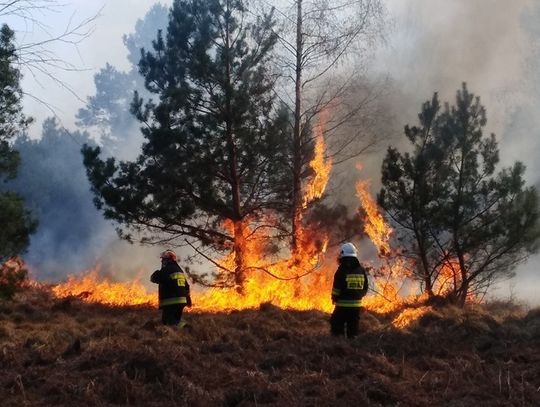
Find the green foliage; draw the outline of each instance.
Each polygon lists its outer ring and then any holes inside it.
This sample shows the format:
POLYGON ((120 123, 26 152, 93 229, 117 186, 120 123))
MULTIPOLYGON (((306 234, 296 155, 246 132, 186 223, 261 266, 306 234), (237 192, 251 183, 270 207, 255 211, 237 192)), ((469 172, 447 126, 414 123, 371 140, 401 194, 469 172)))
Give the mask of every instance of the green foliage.
POLYGON ((451 288, 449 294, 464 304, 468 295, 482 292, 497 278, 511 276, 516 265, 537 249, 537 243, 540 235, 538 195, 535 187, 525 187, 523 178, 525 167, 519 162, 496 173, 496 168, 499 158, 495 135, 484 136, 482 131, 487 122, 485 109, 478 98, 471 94, 464 83, 463 88, 457 92, 456 105, 441 107, 436 93, 431 101, 425 103, 419 116, 419 126, 405 127, 405 134, 412 145, 412 152, 403 154, 389 147, 382 169, 382 188, 379 195, 379 202, 399 228, 399 237, 406 249, 405 254, 413 259, 417 266, 416 275, 422 281, 427 292, 432 295, 436 285, 441 289, 442 269, 451 270, 451 288))
POLYGON ((22 290, 27 282, 27 271, 20 260, 13 258, 8 261, 0 265, 0 299, 12 299, 15 293, 22 290))
POLYGON ((22 93, 19 83, 20 79, 20 73, 13 65, 16 60, 16 50, 13 42, 14 38, 14 33, 5 23, 0 30, 0 178, 8 179, 16 176, 16 172, 19 162, 19 154, 11 148, 10 141, 18 134, 25 129, 29 121, 22 113, 21 101, 22 93))
POLYGON ((0 263, 4 262, 7 258, 14 256, 23 252, 29 243, 29 235, 35 231, 37 224, 31 217, 29 211, 24 208, 24 202, 22 198, 14 193, 7 192, 0 194, 0 263))
MULTIPOLYGON (((20 73, 14 66, 16 59, 15 47, 13 43, 14 33, 6 24, 0 30, 0 179, 6 180, 13 179, 16 175, 19 162, 19 153, 12 148, 11 142, 14 137, 24 132, 30 120, 23 116, 21 102, 22 92, 19 84, 20 78, 20 73)), ((36 224, 31 218, 29 212, 24 209, 23 202, 18 195, 8 192, 0 192, 0 263, 10 257, 18 255, 27 247, 29 240, 29 235, 35 230, 36 224)))
MULTIPOLYGON (((129 239, 131 231, 151 231, 168 234, 168 238, 190 237, 216 250, 230 250, 243 237, 241 227, 231 231, 223 226, 224 220, 257 222, 263 210, 279 208, 282 203, 273 183, 283 173, 281 161, 286 147, 282 137, 284 122, 283 114, 277 111, 274 101, 273 80, 268 70, 270 53, 276 41, 272 18, 268 16, 253 22, 242 1, 222 0, 174 1, 171 11, 166 36, 160 30, 151 51, 143 50, 139 68, 144 77, 147 90, 157 96, 158 100, 145 101, 135 92, 132 110, 143 126, 142 131, 146 141, 138 158, 132 162, 118 162, 114 159, 101 160, 99 148, 83 147, 84 161, 95 196, 97 206, 103 209, 106 216, 126 227, 123 236, 129 239)), ((148 239, 154 240, 159 237, 146 235, 148 239)))

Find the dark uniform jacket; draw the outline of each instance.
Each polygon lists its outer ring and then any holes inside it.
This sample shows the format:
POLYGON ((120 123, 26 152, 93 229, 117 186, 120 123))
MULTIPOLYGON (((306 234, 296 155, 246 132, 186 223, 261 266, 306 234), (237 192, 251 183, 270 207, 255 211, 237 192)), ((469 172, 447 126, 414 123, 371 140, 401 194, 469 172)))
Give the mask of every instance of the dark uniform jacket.
POLYGON ((365 270, 362 266, 348 267, 344 265, 340 265, 335 273, 332 291, 332 299, 336 306, 343 307, 360 307, 362 298, 364 297, 368 289, 368 283, 367 274, 365 270))
POLYGON ((183 271, 179 265, 175 262, 169 262, 159 270, 155 271, 151 276, 150 281, 159 285, 159 307, 162 308, 163 306, 179 304, 187 304, 190 296, 190 288, 183 271))

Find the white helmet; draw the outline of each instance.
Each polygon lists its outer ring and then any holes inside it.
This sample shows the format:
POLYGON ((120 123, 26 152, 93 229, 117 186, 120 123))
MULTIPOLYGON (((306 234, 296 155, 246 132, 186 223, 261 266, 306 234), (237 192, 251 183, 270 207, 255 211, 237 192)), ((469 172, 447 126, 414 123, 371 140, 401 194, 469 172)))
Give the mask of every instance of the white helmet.
POLYGON ((352 243, 348 242, 349 243, 344 243, 341 247, 339 258, 350 257, 358 258, 358 252, 356 248, 352 243))

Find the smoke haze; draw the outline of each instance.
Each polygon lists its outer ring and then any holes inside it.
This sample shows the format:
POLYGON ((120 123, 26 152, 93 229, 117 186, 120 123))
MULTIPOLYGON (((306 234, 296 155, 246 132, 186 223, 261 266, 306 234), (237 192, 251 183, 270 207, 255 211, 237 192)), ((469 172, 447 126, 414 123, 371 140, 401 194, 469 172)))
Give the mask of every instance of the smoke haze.
MULTIPOLYGON (((539 186, 540 122, 536 113, 540 99, 539 84, 540 62, 539 58, 540 20, 540 4, 534 1, 520 0, 513 1, 497 0, 470 1, 464 0, 448 1, 440 0, 411 0, 387 3, 393 19, 393 30, 389 35, 387 46, 379 52, 375 67, 378 72, 387 72, 394 82, 395 90, 392 96, 397 126, 395 130, 401 137, 403 124, 416 124, 422 102, 431 98, 433 92, 438 92, 442 101, 454 102, 455 94, 463 81, 467 82, 469 90, 480 97, 487 110, 487 125, 485 130, 496 134, 500 149, 501 166, 507 166, 517 160, 524 162, 528 168, 525 177, 530 184, 539 186)), ((508 283, 500 284, 496 294, 503 297, 513 295, 531 303, 540 303, 534 288, 540 281, 538 270, 540 259, 538 254, 517 269, 517 278, 508 283)))
MULTIPOLYGON (((403 141, 402 132, 404 124, 415 124, 422 103, 438 91, 442 101, 453 103, 456 91, 465 80, 469 90, 480 97, 487 110, 488 120, 486 131, 495 133, 499 141, 501 164, 506 166, 519 159, 527 165, 526 177, 529 183, 539 185, 540 123, 537 112, 540 99, 540 17, 540 4, 534 1, 522 0, 409 0, 393 1, 387 0, 388 22, 385 44, 377 50, 365 76, 377 83, 385 76, 388 80, 381 102, 390 112, 372 125, 383 141, 379 152, 363 157, 364 171, 350 174, 370 177, 373 181, 372 193, 376 193, 379 187, 381 161, 387 144, 399 145, 403 141)), ((93 76, 108 62, 118 70, 126 72, 132 68, 121 36, 133 32, 138 19, 142 18, 157 1, 106 0, 96 22, 93 34, 75 48, 71 47, 55 47, 58 56, 88 70, 77 72, 56 72, 75 92, 78 97, 42 77, 39 83, 27 72, 22 85, 26 92, 49 102, 55 109, 63 126, 75 128, 76 114, 84 105, 87 97, 96 94, 93 76)), ((101 248, 108 247, 109 257, 123 264, 122 276, 155 266, 155 256, 159 248, 144 249, 116 242, 111 225, 104 221, 100 232, 94 234, 92 247, 96 247, 79 268, 86 268, 101 258, 101 248), (110 249, 117 246, 121 247, 120 251, 110 249)), ((540 282, 537 269, 540 264, 540 257, 536 256, 517 270, 519 276, 513 283, 516 296, 532 302, 539 301, 532 288, 540 282)), ((95 2, 81 1, 66 1, 66 6, 49 21, 50 26, 61 27, 67 23, 72 13, 82 18, 96 13, 100 7, 95 2)), ((32 137, 40 138, 41 122, 52 113, 49 109, 30 97, 25 97, 25 112, 38 120, 31 130, 32 137)), ((47 237, 33 238, 28 257, 47 257, 47 237)), ((122 155, 131 156, 137 149, 141 138, 134 138, 127 152, 123 150, 122 155)), ((55 259, 55 272, 45 274, 60 276, 71 270, 60 268, 55 259)), ((27 31, 24 36, 26 41, 39 38, 43 33, 27 31)), ((510 291, 509 285, 501 285, 498 294, 505 297, 510 291)), ((56 249, 53 256, 61 256, 56 249)), ((166 6, 172 1, 161 1, 166 6)))

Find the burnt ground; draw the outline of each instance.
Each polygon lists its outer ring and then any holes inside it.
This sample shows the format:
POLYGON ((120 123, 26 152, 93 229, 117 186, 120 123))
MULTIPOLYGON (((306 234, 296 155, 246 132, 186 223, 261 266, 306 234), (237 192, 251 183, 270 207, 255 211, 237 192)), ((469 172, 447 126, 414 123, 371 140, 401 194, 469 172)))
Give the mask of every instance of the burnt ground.
POLYGON ((121 405, 159 406, 540 406, 540 309, 526 312, 510 304, 496 304, 464 310, 450 307, 427 313, 406 330, 393 328, 389 322, 393 317, 364 313, 362 319, 362 334, 353 340, 329 337, 328 332, 328 315, 320 312, 285 311, 266 304, 259 309, 221 314, 192 313, 187 316, 193 327, 179 330, 161 326, 159 311, 147 307, 131 308, 114 308, 84 303, 76 299, 58 300, 45 290, 33 289, 19 295, 14 301, 0 303, 0 406, 98 406, 121 405))

